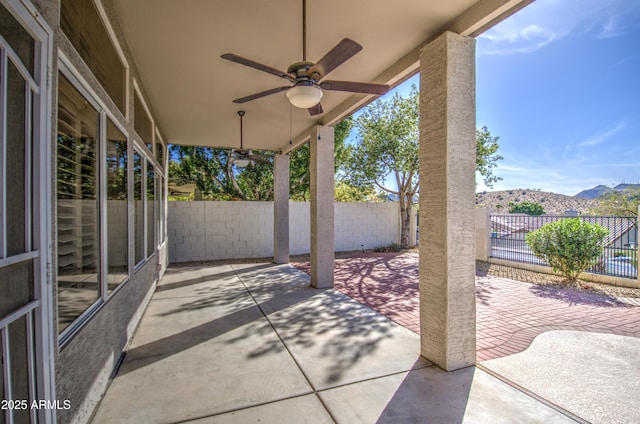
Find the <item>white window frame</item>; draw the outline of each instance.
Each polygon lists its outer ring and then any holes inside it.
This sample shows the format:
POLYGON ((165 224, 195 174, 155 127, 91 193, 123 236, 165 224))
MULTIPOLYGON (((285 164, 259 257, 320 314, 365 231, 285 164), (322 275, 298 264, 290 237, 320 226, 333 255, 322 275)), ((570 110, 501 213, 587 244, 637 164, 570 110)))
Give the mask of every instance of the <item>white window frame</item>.
POLYGON ((102 164, 102 169, 100 173, 101 185, 105 189, 101 191, 101 199, 103 207, 100 208, 100 218, 104 224, 100 226, 101 234, 101 248, 103 248, 103 256, 106 260, 101 261, 100 267, 101 271, 104 276, 103 299, 106 301, 121 289, 131 278, 133 271, 132 257, 129 253, 131 249, 130 243, 131 239, 129 228, 131 226, 130 215, 131 204, 130 199, 130 187, 131 185, 128 173, 131 158, 129 152, 131 141, 129 134, 111 112, 104 108, 101 112, 101 144, 100 148, 102 164), (106 168, 105 163, 106 157, 107 135, 107 120, 110 120, 125 137, 127 141, 127 225, 127 275, 110 294, 108 292, 108 227, 107 209, 106 168))
MULTIPOLYGON (((153 251, 149 252, 147 248, 148 232, 148 212, 147 185, 147 178, 148 166, 151 164, 154 168, 154 178, 160 178, 165 179, 165 170, 158 167, 158 162, 151 151, 149 151, 145 143, 137 136, 134 140, 134 151, 142 158, 141 193, 143 208, 143 257, 139 262, 134 264, 134 272, 136 272, 149 260, 162 244, 160 242, 160 232, 162 230, 160 219, 161 213, 158 209, 154 215, 154 231, 156 231, 156 236, 155 247, 153 251)), ((158 201, 159 194, 156 190, 154 202, 158 201)), ((131 173, 133 181, 133 165, 131 165, 131 173)), ((135 226, 135 209, 133 225, 135 226)), ((133 245, 135 250, 135 240, 133 240, 133 245)), ((167 240, 165 235, 163 243, 167 240)))
MULTIPOLYGON (((107 216, 106 169, 104 162, 106 158, 106 130, 108 118, 127 137, 128 152, 132 144, 130 136, 115 114, 110 111, 106 105, 74 66, 71 61, 62 51, 58 51, 58 72, 64 75, 92 107, 97 110, 99 119, 98 126, 97 166, 98 170, 98 193, 97 197, 99 210, 98 219, 100 239, 99 245, 100 251, 99 271, 100 269, 99 295, 95 302, 82 313, 58 335, 58 344, 63 346, 81 329, 88 319, 100 310, 104 304, 128 282, 133 274, 132 255, 128 254, 127 276, 112 292, 108 294, 108 276, 107 261, 103 258, 108 258, 108 242, 107 238, 108 230, 107 216)), ((128 226, 131 226, 131 210, 132 204, 129 198, 131 193, 129 177, 127 182, 128 188, 128 226)), ((131 252, 131 232, 127 231, 127 245, 131 252)), ((129 154, 126 161, 129 168, 130 159, 129 154)))

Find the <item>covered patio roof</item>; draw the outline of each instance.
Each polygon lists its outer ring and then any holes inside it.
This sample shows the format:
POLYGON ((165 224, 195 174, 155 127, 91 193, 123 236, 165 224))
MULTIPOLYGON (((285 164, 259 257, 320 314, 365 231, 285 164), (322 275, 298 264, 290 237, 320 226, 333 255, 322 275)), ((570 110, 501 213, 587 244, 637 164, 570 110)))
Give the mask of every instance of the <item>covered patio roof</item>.
MULTIPOLYGON (((222 147, 239 147, 240 141, 237 110, 247 110, 244 128, 244 147, 287 152, 308 140, 311 128, 316 125, 333 125, 371 101, 375 97, 331 91, 326 93, 322 101, 323 113, 312 117, 305 109, 291 108, 284 92, 239 105, 232 100, 289 83, 275 76, 221 59, 221 54, 232 53, 286 71, 289 65, 302 59, 302 0, 251 0, 239 2, 195 0, 177 2, 169 0, 115 0, 113 6, 122 26, 114 29, 124 33, 138 69, 141 86, 158 120, 158 125, 165 142, 187 145, 222 147)), ((474 37, 533 1, 531 0, 469 0, 431 1, 400 0, 393 2, 382 0, 317 1, 309 0, 307 6, 307 58, 314 63, 346 36, 363 45, 363 50, 331 73, 329 79, 381 83, 395 86, 417 72, 421 47, 446 30, 474 37)))

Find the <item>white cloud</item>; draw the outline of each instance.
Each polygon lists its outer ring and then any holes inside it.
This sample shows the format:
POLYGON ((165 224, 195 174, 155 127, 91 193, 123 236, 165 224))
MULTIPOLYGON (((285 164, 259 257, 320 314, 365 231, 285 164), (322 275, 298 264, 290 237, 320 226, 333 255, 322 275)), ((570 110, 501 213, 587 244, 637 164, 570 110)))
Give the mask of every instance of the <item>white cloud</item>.
POLYGON ((502 55, 530 53, 539 49, 547 45, 562 36, 549 29, 532 24, 522 28, 501 27, 480 36, 481 39, 489 40, 489 44, 480 42, 479 55, 502 55))
POLYGON ((591 33, 598 38, 611 38, 623 35, 640 22, 640 1, 618 0, 538 0, 478 37, 478 56, 489 55, 503 55, 532 53, 554 42, 569 36, 591 33))
POLYGON ((598 145, 606 141, 621 131, 625 128, 625 124, 621 121, 614 127, 610 129, 603 132, 599 132, 593 135, 587 139, 577 144, 578 147, 586 147, 598 145))

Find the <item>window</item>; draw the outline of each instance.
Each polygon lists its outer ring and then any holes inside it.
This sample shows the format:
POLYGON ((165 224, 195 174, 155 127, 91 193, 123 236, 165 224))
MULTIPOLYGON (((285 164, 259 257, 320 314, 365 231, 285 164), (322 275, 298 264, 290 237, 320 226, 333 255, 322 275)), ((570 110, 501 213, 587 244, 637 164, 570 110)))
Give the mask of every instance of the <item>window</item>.
POLYGON ((160 227, 160 197, 158 194, 161 175, 154 166, 151 159, 141 153, 136 149, 134 152, 134 182, 135 252, 134 254, 136 266, 151 257, 155 253, 160 227))
MULTIPOLYGON (((151 152, 130 140, 121 125, 94 94, 77 79, 65 56, 61 53, 59 65, 57 151, 57 246, 58 272, 57 276, 59 339, 63 345, 85 320, 106 302, 114 291, 127 280, 131 272, 155 254, 160 228, 160 180, 165 177, 162 168, 157 166, 151 152)), ((22 105, 20 110, 30 110, 22 105)))
POLYGON ((147 245, 146 256, 149 257, 155 252, 156 244, 156 231, 157 227, 156 216, 156 181, 154 168, 148 161, 147 166, 147 175, 146 194, 147 192, 146 201, 147 199, 146 206, 147 218, 146 222, 147 234, 146 241, 147 239, 147 245))
POLYGON ((34 76, 35 64, 35 40, 27 31, 12 15, 1 3, 0 6, 0 33, 7 43, 17 55, 20 61, 26 68, 31 76, 34 76))
POLYGON ((6 256, 13 256, 27 251, 26 224, 27 215, 26 211, 29 190, 25 183, 28 167, 27 168, 26 129, 25 123, 30 121, 26 111, 26 106, 29 99, 25 94, 25 88, 27 84, 13 63, 9 61, 7 69, 6 89, 10 100, 7 104, 6 138, 6 153, 10 156, 6 157, 6 187, 11 188, 6 200, 6 230, 7 234, 6 256))
POLYGON ((61 5, 60 24, 61 28, 99 82, 121 112, 125 115, 126 93, 126 68, 115 47, 102 20, 93 0, 62 0, 61 5))
POLYGON ((107 195, 107 249, 108 255, 107 266, 108 291, 110 292, 126 279, 128 272, 128 226, 127 183, 127 138, 110 119, 107 119, 106 171, 107 195))
POLYGON ((60 333, 88 309, 94 303, 101 297, 99 263, 100 252, 98 194, 97 144, 99 113, 71 83, 64 75, 60 75, 59 82, 57 150, 57 211, 58 275, 58 328, 60 333))
POLYGON ((136 90, 134 98, 134 126, 135 130, 150 151, 152 148, 153 124, 144 106, 141 97, 136 90))
POLYGON ((159 165, 164 168, 165 167, 164 160, 165 155, 163 142, 158 141, 159 137, 156 132, 156 138, 155 149, 156 159, 159 165))
POLYGON ((159 214, 159 227, 158 231, 159 243, 160 244, 164 243, 165 239, 165 227, 166 217, 165 206, 165 184, 163 176, 159 174, 157 176, 158 186, 158 190, 157 194, 158 198, 157 202, 159 214))
POLYGON ((134 151, 133 162, 134 206, 134 242, 135 240, 134 247, 135 263, 136 265, 143 261, 145 257, 144 252, 144 216, 143 187, 142 174, 143 176, 143 160, 141 155, 136 151, 134 151))

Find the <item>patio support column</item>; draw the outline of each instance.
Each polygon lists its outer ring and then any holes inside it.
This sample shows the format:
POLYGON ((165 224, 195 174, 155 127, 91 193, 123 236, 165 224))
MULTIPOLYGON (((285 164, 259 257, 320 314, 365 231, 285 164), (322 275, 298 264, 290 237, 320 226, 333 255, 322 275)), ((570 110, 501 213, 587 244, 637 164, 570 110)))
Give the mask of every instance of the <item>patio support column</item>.
POLYGON ((446 32, 424 47, 420 57, 421 88, 420 99, 420 208, 419 273, 421 354, 444 370, 450 371, 474 365, 476 354, 475 275, 475 201, 475 39, 446 32))
POLYGON ((289 167, 290 159, 289 155, 279 154, 274 156, 274 263, 281 264, 289 263, 289 167))
POLYGON ((311 202, 310 206, 311 240, 311 286, 318 288, 332 288, 334 283, 334 128, 326 126, 316 126, 312 132, 310 140, 310 188, 311 202))

